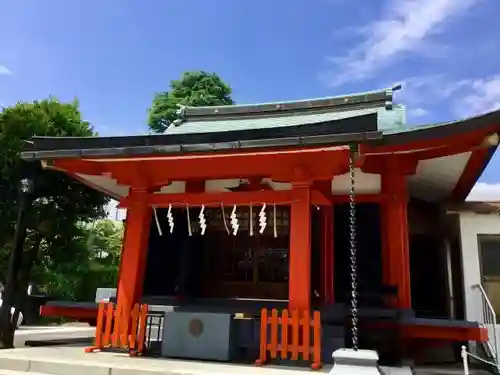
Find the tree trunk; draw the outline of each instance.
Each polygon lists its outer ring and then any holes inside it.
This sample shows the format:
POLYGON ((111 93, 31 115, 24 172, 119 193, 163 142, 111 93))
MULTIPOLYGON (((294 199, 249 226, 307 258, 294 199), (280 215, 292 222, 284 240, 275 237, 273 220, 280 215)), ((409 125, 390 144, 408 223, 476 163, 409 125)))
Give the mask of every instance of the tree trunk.
POLYGON ((15 310, 12 319, 13 322, 16 323, 19 317, 19 313, 22 312, 25 318, 29 315, 26 312, 28 294, 27 296, 27 289, 30 281, 31 271, 35 262, 38 257, 40 246, 41 246, 42 238, 41 234, 37 232, 34 236, 34 242, 30 250, 24 254, 24 261, 22 267, 20 271, 19 282, 19 286, 17 295, 15 299, 15 310))
POLYGON ((21 190, 20 192, 14 244, 10 255, 9 266, 7 273, 6 284, 4 289, 2 306, 0 308, 0 348, 14 348, 14 334, 16 326, 11 317, 11 308, 14 304, 14 300, 18 289, 18 282, 19 272, 22 266, 23 250, 27 230, 25 217, 26 209, 31 203, 31 197, 28 190, 26 191, 21 190))

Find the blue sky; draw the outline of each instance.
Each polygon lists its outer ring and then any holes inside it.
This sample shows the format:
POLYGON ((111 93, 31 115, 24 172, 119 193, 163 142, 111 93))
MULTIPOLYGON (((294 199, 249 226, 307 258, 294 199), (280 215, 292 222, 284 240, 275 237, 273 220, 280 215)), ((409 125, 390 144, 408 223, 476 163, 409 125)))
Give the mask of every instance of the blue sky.
MULTIPOLYGON (((401 81, 405 87, 395 98, 407 105, 409 122, 415 124, 455 119, 491 110, 500 107, 500 2, 496 0, 255 0, 140 0, 1 0, 0 8, 0 105, 6 106, 21 100, 33 100, 53 95, 62 100, 79 99, 84 117, 93 123, 101 135, 123 135, 146 132, 146 111, 155 92, 167 90, 169 81, 179 77, 183 71, 201 69, 216 72, 233 87, 233 98, 239 103, 298 99, 342 94, 386 87, 401 81)), ((477 186, 478 191, 500 195, 500 158, 497 154, 477 186)))

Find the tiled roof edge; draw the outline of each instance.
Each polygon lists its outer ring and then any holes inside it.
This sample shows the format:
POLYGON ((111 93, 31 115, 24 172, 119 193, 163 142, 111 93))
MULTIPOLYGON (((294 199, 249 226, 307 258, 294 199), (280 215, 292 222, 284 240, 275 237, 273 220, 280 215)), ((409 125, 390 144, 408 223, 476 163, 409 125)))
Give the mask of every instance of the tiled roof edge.
POLYGON ((200 107, 183 107, 183 113, 186 118, 195 118, 199 120, 204 117, 219 117, 245 115, 253 114, 254 115, 290 112, 301 110, 326 108, 339 109, 345 106, 361 105, 369 103, 380 103, 381 107, 388 109, 392 109, 393 101, 393 92, 400 89, 400 84, 393 87, 376 91, 340 96, 305 100, 276 102, 255 104, 200 107))

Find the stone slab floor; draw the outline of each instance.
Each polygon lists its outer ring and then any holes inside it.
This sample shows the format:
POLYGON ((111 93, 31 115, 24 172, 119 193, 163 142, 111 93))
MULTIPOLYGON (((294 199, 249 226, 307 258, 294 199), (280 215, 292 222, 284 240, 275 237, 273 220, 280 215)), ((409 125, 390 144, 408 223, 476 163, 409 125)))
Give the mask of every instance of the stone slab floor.
MULTIPOLYGON (((330 372, 331 366, 326 366, 318 372, 313 372, 306 368, 301 368, 278 366, 271 366, 257 367, 250 365, 224 364, 219 363, 184 360, 141 358, 132 358, 126 355, 113 353, 97 353, 85 354, 83 345, 76 346, 57 346, 13 349, 0 351, 0 375, 20 375, 27 373, 34 375, 169 375, 302 375, 306 373, 326 374, 330 372)), ((408 368, 382 368, 385 375, 407 375, 411 374, 420 375, 463 375, 463 370, 458 367, 447 369, 419 368, 412 370, 408 368)), ((470 375, 481 375, 489 373, 475 369, 470 375)))

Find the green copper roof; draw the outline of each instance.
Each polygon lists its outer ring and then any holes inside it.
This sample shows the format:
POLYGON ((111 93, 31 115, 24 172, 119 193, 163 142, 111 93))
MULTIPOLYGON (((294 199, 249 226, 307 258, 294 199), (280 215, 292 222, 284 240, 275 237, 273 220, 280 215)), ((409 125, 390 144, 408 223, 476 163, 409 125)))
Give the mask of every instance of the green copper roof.
POLYGON ((243 130, 283 127, 319 123, 366 115, 374 113, 378 113, 378 126, 379 130, 397 129, 404 126, 405 110, 403 106, 395 106, 391 111, 384 108, 373 108, 348 111, 298 114, 263 118, 241 118, 222 120, 211 120, 189 121, 177 127, 172 127, 167 130, 166 134, 177 134, 206 133, 243 130))
POLYGON ((212 133, 230 131, 285 127, 320 123, 377 113, 379 130, 393 129, 403 127, 405 123, 405 111, 404 106, 392 104, 392 94, 395 88, 344 96, 305 100, 244 105, 204 107, 184 107, 179 110, 179 119, 166 130, 165 134, 212 133))

